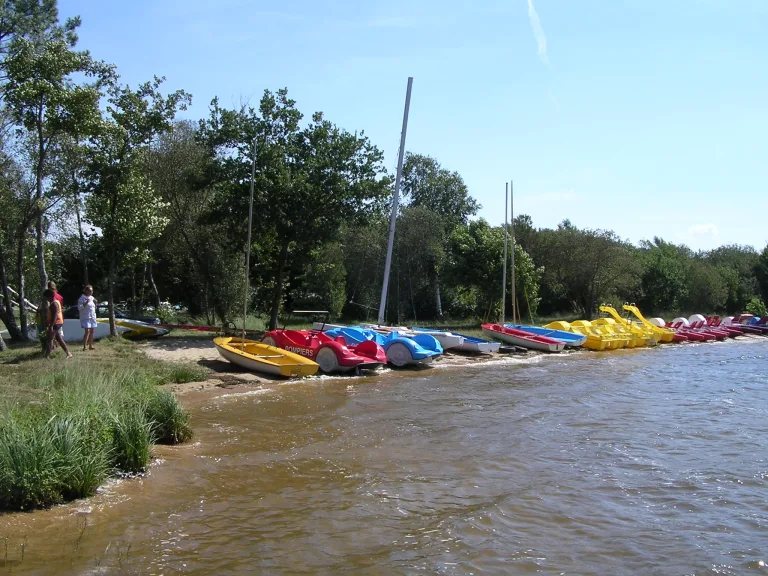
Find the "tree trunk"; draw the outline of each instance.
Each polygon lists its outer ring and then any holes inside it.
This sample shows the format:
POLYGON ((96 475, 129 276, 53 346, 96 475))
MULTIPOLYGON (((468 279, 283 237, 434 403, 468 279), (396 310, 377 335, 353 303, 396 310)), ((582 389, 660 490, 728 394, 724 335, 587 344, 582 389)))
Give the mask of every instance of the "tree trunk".
POLYGON ((38 154, 35 178, 36 176, 36 221, 35 225, 36 239, 36 256, 42 291, 47 289, 48 277, 45 265, 45 256, 44 252, 45 236, 43 228, 43 219, 44 215, 43 206, 43 184, 47 147, 43 129, 43 107, 39 106, 37 112, 37 138, 38 154))
POLYGON ((3 339, 1 334, 0 336, 0 352, 5 352, 7 349, 7 347, 4 340, 3 339))
MULTIPOLYGON (((276 276, 276 283, 273 293, 273 297, 271 313, 269 326, 269 330, 274 330, 277 326, 279 310, 282 298, 283 284, 283 278, 285 263, 287 259, 288 245, 286 242, 282 247, 278 258, 276 276)), ((246 274, 250 274, 250 270, 246 270, 246 274)))
POLYGON ((152 261, 148 262, 148 276, 151 288, 155 295, 156 301, 156 307, 160 309, 161 303, 160 297, 153 275, 152 261))
POLYGON ((24 276, 24 246, 25 238, 23 234, 18 240, 17 261, 18 289, 17 287, 18 297, 19 313, 20 341, 29 341, 29 335, 27 313, 24 276))
POLYGON ((441 320, 443 317, 443 313, 441 301, 440 278, 439 274, 439 270, 435 269, 435 289, 436 309, 437 317, 441 320))
POLYGON ((79 203, 79 198, 77 198, 75 202, 75 207, 78 227, 80 250, 80 257, 83 274, 83 285, 89 285, 86 245, 83 229, 79 203))
POLYGON ((147 270, 148 264, 145 262, 143 270, 139 292, 139 310, 144 310, 145 292, 145 288, 147 277, 147 270))
POLYGON ((135 266, 131 266, 131 305, 130 307, 132 316, 138 316, 137 307, 137 297, 135 273, 135 266))
POLYGON ((110 335, 115 338, 118 334, 116 328, 114 312, 114 294, 115 272, 115 253, 113 248, 112 250, 109 264, 108 283, 108 309, 110 329, 110 335))
POLYGON ((6 326, 12 340, 20 340, 20 331, 16 322, 11 301, 11 296, 8 288, 5 264, 4 252, 0 248, 0 288, 2 291, 2 303, 0 303, 0 318, 6 326))
POLYGON ((37 263, 41 284, 41 289, 43 290, 47 289, 48 277, 45 262, 44 246, 45 242, 45 234, 43 228, 43 215, 42 210, 38 208, 38 212, 36 224, 36 255, 37 263))

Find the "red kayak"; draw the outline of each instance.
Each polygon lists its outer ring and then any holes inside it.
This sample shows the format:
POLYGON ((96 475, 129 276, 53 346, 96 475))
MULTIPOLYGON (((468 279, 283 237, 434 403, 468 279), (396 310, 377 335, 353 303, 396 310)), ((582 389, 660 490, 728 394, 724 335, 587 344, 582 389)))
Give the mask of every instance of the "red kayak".
POLYGON ((549 352, 561 352, 566 344, 562 341, 513 328, 506 327, 499 324, 481 324, 483 334, 509 344, 522 347, 528 349, 549 352))
POLYGON ((321 369, 325 373, 356 371, 363 369, 375 369, 383 365, 387 362, 386 354, 383 348, 373 340, 366 340, 357 344, 348 344, 343 336, 332 337, 320 331, 312 330, 289 330, 281 329, 268 332, 262 337, 262 342, 310 358, 319 364, 321 369))

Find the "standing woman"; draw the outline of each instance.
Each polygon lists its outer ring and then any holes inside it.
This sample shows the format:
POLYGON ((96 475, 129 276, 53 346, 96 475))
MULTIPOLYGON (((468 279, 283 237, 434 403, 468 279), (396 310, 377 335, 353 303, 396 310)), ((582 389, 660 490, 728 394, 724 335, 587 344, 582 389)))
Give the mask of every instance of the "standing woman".
POLYGON ((50 358, 53 347, 54 339, 66 354, 67 359, 72 357, 63 338, 63 325, 64 323, 62 305, 54 298, 54 293, 51 289, 47 289, 42 293, 49 304, 48 314, 47 339, 48 345, 45 357, 50 358))
POLYGON ((83 345, 83 351, 87 349, 94 350, 93 342, 94 334, 94 330, 97 326, 96 317, 96 309, 92 286, 87 284, 83 290, 83 294, 78 301, 78 307, 81 326, 84 330, 83 345))

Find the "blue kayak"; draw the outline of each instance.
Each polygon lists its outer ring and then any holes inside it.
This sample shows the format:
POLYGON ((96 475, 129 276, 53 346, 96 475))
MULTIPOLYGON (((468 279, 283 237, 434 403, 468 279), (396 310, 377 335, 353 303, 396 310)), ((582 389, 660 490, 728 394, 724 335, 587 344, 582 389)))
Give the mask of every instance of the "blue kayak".
POLYGON ((586 336, 584 335, 548 328, 525 325, 505 324, 505 327, 516 329, 535 334, 539 336, 543 336, 562 341, 569 347, 579 347, 586 342, 586 336))
POLYGON ((429 334, 434 336, 440 341, 444 349, 449 348, 453 351, 457 351, 481 353, 488 353, 499 352, 500 343, 445 330, 414 327, 411 328, 417 332, 429 334), (443 339, 447 336, 455 338, 457 342, 451 342, 448 346, 443 339))
POLYGON ((406 337, 395 331, 385 335, 372 330, 355 327, 344 327, 326 331, 328 335, 335 338, 341 336, 350 343, 356 344, 368 340, 373 340, 384 348, 388 362, 399 367, 411 364, 423 364, 431 362, 433 358, 443 353, 442 347, 435 337, 425 334, 417 334, 406 337))

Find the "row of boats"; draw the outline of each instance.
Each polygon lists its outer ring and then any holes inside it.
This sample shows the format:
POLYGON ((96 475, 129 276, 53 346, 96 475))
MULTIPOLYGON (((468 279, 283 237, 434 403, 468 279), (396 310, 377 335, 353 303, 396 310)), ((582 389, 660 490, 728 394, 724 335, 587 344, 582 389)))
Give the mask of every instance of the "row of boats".
POLYGON ((529 350, 557 353, 565 349, 582 347, 593 350, 612 350, 687 341, 702 342, 736 337, 740 335, 768 335, 768 317, 758 318, 748 314, 724 318, 696 315, 667 322, 660 318, 646 319, 634 305, 623 305, 624 316, 611 306, 600 306, 601 317, 595 320, 558 321, 542 326, 511 324, 482 324, 484 339, 444 330, 415 327, 387 327, 376 325, 346 326, 317 322, 308 330, 278 329, 266 333, 260 341, 230 336, 220 336, 213 340, 221 358, 248 370, 286 377, 311 376, 318 372, 338 373, 374 370, 386 364, 403 367, 428 364, 445 351, 481 354, 529 350))

